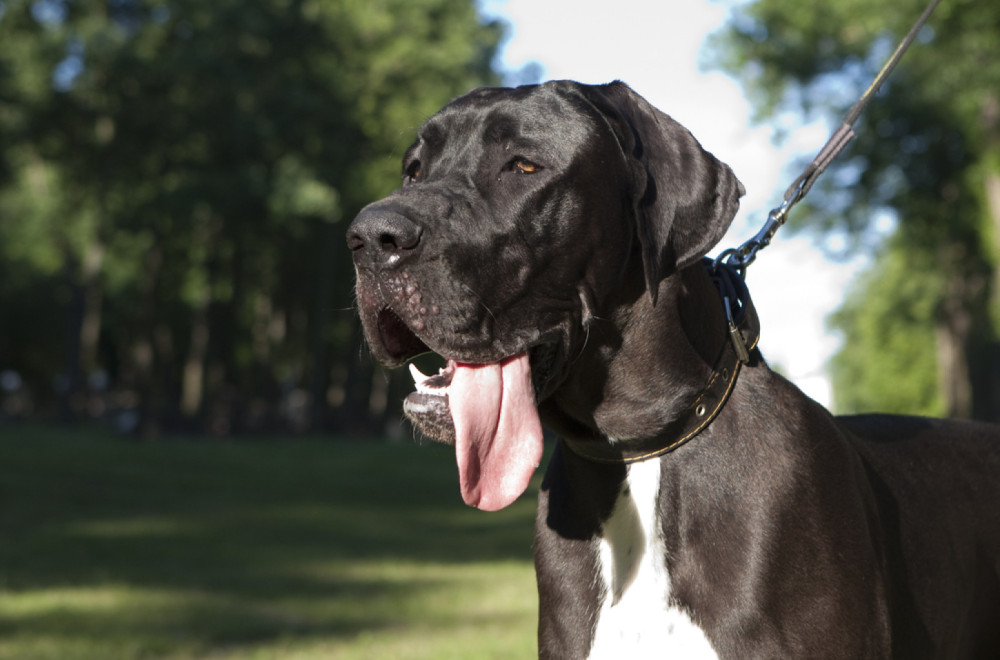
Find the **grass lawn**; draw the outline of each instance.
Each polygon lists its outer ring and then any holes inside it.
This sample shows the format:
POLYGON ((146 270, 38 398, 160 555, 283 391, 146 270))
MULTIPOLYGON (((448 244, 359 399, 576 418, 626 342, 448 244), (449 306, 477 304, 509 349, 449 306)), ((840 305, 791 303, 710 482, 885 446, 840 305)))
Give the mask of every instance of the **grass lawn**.
POLYGON ((0 428, 0 659, 113 660, 137 658, 286 659, 424 659, 534 658, 536 599, 531 554, 535 486, 511 508, 495 514, 477 512, 461 503, 451 448, 400 444, 295 440, 224 442, 171 440, 142 444, 93 432, 16 426, 0 428))

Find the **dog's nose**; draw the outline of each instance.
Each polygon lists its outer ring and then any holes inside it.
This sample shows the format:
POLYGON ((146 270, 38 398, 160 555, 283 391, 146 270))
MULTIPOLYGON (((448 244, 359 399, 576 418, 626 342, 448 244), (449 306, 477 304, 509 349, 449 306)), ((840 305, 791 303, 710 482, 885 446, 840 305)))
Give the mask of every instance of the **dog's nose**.
POLYGON ((419 246, 422 232, 421 228, 400 212, 390 208, 371 206, 362 210, 348 228, 347 237, 348 246, 354 253, 356 260, 362 258, 369 260, 376 267, 392 267, 398 264, 419 246))

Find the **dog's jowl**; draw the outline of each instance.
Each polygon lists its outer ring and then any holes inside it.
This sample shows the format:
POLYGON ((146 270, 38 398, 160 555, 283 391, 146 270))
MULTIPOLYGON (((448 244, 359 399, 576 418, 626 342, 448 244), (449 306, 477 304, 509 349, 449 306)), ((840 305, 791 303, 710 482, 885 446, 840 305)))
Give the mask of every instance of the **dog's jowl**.
POLYGON ((441 355, 447 366, 429 377, 414 369, 415 391, 404 401, 404 412, 423 435, 455 446, 460 492, 467 503, 489 511, 504 508, 521 495, 543 456, 543 425, 559 436, 539 494, 534 551, 539 600, 540 658, 1000 658, 1000 430, 985 424, 876 415, 836 418, 767 367, 756 345, 759 323, 743 284, 702 258, 728 229, 744 190, 731 170, 702 149, 690 133, 621 83, 595 87, 566 81, 509 89, 479 89, 452 102, 427 121, 403 159, 403 187, 361 211, 347 232, 357 271, 357 299, 367 341, 376 359, 395 367, 428 350, 441 355), (728 298, 735 325, 731 332, 720 289, 738 293, 728 298))

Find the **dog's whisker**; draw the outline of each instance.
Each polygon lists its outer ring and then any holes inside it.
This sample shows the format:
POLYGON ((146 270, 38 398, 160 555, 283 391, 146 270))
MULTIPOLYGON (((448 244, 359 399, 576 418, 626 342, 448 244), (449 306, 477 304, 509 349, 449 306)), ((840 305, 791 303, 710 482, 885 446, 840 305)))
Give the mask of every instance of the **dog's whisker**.
POLYGON ((485 304, 480 295, 465 282, 459 282, 459 285, 469 293, 476 301, 478 305, 483 308, 493 321, 495 324, 497 318, 491 309, 485 304))
POLYGON ((590 334, 590 325, 588 324, 584 326, 584 336, 582 344, 576 356, 570 360, 570 364, 576 364, 583 356, 589 342, 590 334))

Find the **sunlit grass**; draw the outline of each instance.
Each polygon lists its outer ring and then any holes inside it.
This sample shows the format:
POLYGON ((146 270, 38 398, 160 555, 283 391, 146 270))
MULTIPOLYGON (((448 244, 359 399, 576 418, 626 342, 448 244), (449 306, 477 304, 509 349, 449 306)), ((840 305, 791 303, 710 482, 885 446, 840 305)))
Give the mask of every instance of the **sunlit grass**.
POLYGON ((466 508, 458 498, 453 458, 446 449, 400 444, 300 441, 239 443, 167 442, 148 444, 47 430, 0 429, 0 659, 247 658, 523 658, 535 656, 536 596, 530 558, 534 499, 530 494, 506 511, 490 515, 466 508))

